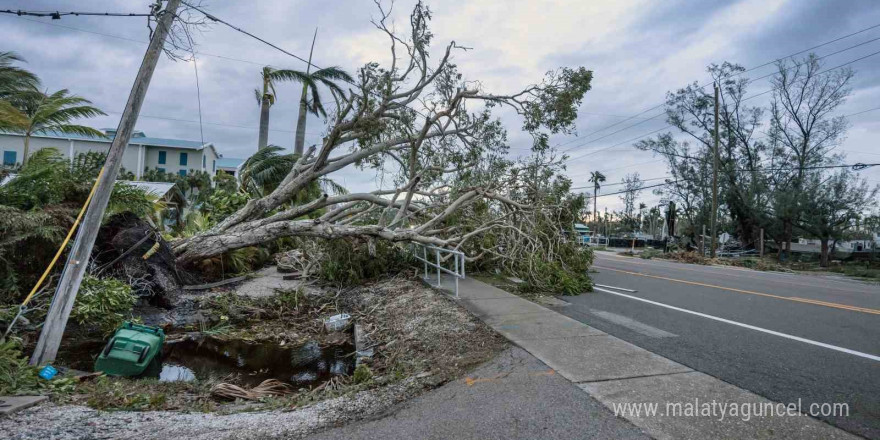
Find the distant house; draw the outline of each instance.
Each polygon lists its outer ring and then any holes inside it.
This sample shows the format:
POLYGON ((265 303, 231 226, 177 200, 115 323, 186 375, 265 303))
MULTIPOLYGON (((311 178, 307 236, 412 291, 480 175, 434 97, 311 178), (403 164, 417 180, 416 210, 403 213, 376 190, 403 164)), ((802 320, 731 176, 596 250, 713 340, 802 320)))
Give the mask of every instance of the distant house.
POLYGON ((246 159, 234 158, 221 158, 217 160, 217 166, 216 173, 225 173, 230 174, 237 178, 239 175, 242 166, 246 159))
MULTIPOLYGON (((162 171, 183 176, 196 170, 207 172, 212 175, 216 174, 218 160, 222 157, 216 150, 213 144, 187 140, 147 137, 143 131, 135 131, 123 155, 122 167, 134 173, 137 179, 141 178, 145 169, 157 168, 162 171)), ((96 152, 107 153, 116 131, 115 129, 102 129, 106 137, 74 135, 52 132, 31 135, 30 148, 31 153, 44 148, 54 148, 72 161, 77 153, 96 152)), ((22 162, 24 146, 24 135, 10 132, 0 132, 0 150, 3 154, 3 166, 14 166, 22 162)))
POLYGON ((185 213, 186 203, 186 198, 175 183, 163 182, 127 181, 116 181, 117 184, 123 183, 142 190, 147 194, 157 198, 157 202, 160 202, 165 205, 163 216, 164 227, 167 229, 175 226, 179 224, 185 213))
POLYGON ((186 198, 175 183, 165 182, 126 181, 121 180, 116 183, 123 183, 142 190, 149 195, 155 197, 160 201, 168 206, 172 206, 182 208, 186 205, 186 198))

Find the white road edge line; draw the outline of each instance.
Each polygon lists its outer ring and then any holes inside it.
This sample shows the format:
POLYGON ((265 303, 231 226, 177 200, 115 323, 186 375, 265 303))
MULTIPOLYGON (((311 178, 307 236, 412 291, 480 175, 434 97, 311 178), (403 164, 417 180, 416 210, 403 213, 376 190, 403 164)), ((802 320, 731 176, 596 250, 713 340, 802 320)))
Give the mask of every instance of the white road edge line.
POLYGON ((594 284, 594 286, 602 287, 607 288, 624 291, 631 292, 635 293, 637 290, 628 289, 624 288, 606 285, 600 284, 594 284))
POLYGON ((870 354, 808 339, 759 327, 754 326, 710 315, 657 302, 597 287, 593 289, 607 293, 624 297, 682 312, 725 323, 757 331, 813 345, 841 352, 860 357, 876 361, 880 361, 880 356, 870 354))

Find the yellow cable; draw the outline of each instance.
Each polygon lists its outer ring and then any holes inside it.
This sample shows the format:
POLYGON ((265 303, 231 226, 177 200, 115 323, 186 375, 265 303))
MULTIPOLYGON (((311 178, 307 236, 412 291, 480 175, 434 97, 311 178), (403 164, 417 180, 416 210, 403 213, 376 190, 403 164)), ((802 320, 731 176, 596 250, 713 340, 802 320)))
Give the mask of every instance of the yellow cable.
POLYGON ((25 299, 21 305, 23 308, 30 301, 39 289, 63 252, 80 222, 92 198, 96 191, 99 182, 105 169, 102 167, 89 194, 74 223, 54 257, 30 293, 25 299))

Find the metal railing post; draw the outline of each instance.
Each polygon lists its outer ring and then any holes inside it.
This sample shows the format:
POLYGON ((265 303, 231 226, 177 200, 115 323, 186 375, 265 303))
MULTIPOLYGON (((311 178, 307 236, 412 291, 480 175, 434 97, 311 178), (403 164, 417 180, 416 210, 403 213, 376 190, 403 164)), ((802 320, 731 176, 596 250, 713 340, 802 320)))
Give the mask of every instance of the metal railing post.
MULTIPOLYGON (((457 275, 459 272, 459 254, 454 254, 454 258, 455 272, 457 275)), ((459 298, 459 293, 458 284, 459 286, 458 276, 454 276, 455 282, 455 290, 456 298, 459 298)), ((463 268, 463 263, 462 266, 463 268)))
POLYGON ((461 268, 460 266, 461 272, 461 276, 462 278, 466 278, 465 267, 465 258, 464 254, 462 254, 460 255, 461 259, 461 268))
POLYGON ((423 253, 423 257, 425 273, 424 279, 427 280, 428 278, 428 270, 427 251, 427 247, 426 247, 422 245, 423 253))
POLYGON ((441 269, 440 271, 441 264, 440 257, 440 253, 439 249, 436 249, 435 251, 437 263, 437 286, 440 287, 442 286, 441 279, 441 269))

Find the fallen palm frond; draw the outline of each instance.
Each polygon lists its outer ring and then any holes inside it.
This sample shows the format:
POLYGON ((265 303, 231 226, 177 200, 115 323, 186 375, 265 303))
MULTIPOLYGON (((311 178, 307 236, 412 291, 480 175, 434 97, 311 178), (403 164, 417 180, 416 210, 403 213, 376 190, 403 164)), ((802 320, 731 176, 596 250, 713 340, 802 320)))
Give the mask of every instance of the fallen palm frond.
POLYGON ((239 386, 227 383, 221 383, 214 386, 211 390, 212 396, 225 399, 233 400, 237 399, 254 400, 258 400, 266 397, 287 395, 295 392, 294 388, 290 385, 275 379, 267 379, 255 387, 249 390, 239 386))

